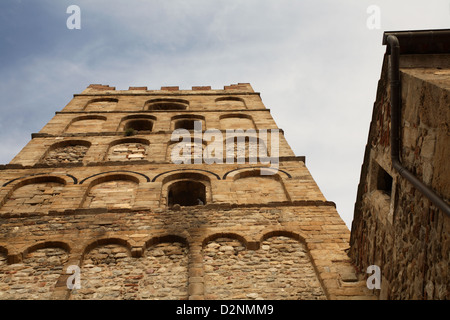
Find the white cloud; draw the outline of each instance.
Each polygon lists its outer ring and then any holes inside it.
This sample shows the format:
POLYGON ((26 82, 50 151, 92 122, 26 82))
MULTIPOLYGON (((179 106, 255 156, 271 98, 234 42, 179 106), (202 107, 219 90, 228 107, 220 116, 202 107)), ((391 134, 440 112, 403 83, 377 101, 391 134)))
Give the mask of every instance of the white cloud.
MULTIPOLYGON (((335 201, 345 222, 350 226, 370 119, 384 51, 381 41, 383 30, 446 28, 450 17, 449 1, 309 1, 277 0, 213 1, 199 0, 143 1, 80 0, 67 2, 81 7, 82 31, 57 30, 52 47, 26 60, 7 60, 11 67, 2 75, 6 80, 0 86, 0 132, 4 141, 0 150, 0 163, 8 163, 29 138, 31 133, 37 131, 77 93, 91 83, 107 84, 122 89, 140 85, 155 89, 165 85, 176 85, 187 89, 196 85, 210 85, 215 88, 238 82, 250 82, 256 91, 260 91, 263 101, 277 123, 285 132, 288 142, 297 155, 307 155, 307 165, 322 191, 330 201, 335 201), (371 4, 379 5, 381 12, 381 30, 368 30, 366 24, 368 16, 366 9, 371 4)), ((53 0, 42 1, 48 15, 61 20, 61 28, 65 29, 65 1, 54 5, 53 0)), ((32 34, 25 41, 35 41, 32 34)))

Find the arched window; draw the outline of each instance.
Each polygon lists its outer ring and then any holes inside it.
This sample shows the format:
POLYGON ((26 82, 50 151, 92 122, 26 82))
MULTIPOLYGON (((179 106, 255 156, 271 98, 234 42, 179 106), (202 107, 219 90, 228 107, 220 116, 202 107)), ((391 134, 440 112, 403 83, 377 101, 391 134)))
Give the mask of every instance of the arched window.
POLYGON ((195 120, 191 119, 180 119, 182 120, 177 120, 174 125, 174 130, 179 129, 194 130, 195 128, 195 120))
POLYGON ((135 263, 132 258, 128 248, 114 240, 109 243, 103 239, 98 246, 94 246, 85 252, 81 266, 81 288, 75 290, 71 290, 70 300, 99 299, 109 300, 118 299, 125 299, 129 292, 127 292, 129 282, 120 272, 125 267, 135 263))
POLYGON ((206 146, 206 142, 201 140, 190 139, 188 142, 184 141, 171 141, 168 145, 166 155, 166 161, 173 163, 183 163, 187 164, 192 163, 201 163, 203 160, 203 153, 206 146))
POLYGON ((131 138, 127 139, 122 139, 111 143, 105 158, 106 161, 123 161, 142 160, 146 158, 148 154, 149 142, 148 140, 135 138, 131 138))
POLYGON ((70 140, 57 143, 50 146, 48 150, 39 162, 51 165, 59 164, 72 163, 77 163, 81 162, 90 146, 91 146, 91 142, 80 140, 70 140))
POLYGON ((225 157, 228 159, 236 159, 236 162, 242 163, 246 162, 255 163, 262 159, 266 159, 268 155, 268 150, 266 145, 263 139, 257 138, 256 135, 242 135, 240 136, 239 135, 226 139, 224 145, 225 157))
POLYGON ((78 133, 95 132, 99 132, 103 131, 103 126, 106 120, 106 117, 97 115, 90 116, 82 116, 74 118, 69 125, 65 131, 67 133, 78 133))
POLYGON ((136 131, 151 131, 153 126, 152 122, 148 120, 136 119, 134 120, 129 120, 124 127, 124 129, 125 131, 131 129, 132 129, 136 131))
POLYGON ((264 175, 260 169, 248 170, 240 172, 234 175, 233 179, 234 181, 234 193, 236 196, 236 202, 240 204, 261 203, 278 202, 289 201, 290 199, 282 181, 278 174, 264 175))
POLYGON ((216 105, 218 108, 225 109, 246 109, 247 107, 244 100, 242 98, 234 97, 223 97, 216 99, 216 105))
POLYGON ((151 115, 130 115, 123 118, 122 119, 119 125, 118 130, 121 131, 131 131, 135 132, 144 131, 152 131, 153 129, 154 122, 156 121, 156 117, 155 117, 151 115))
POLYGON ((4 205, 0 209, 0 213, 40 212, 47 212, 59 198, 65 186, 65 181, 57 177, 47 176, 45 177, 38 177, 25 180, 16 185, 7 198, 4 205))
POLYGON ((0 261, 0 269, 1 289, 0 298, 7 300, 11 299, 18 300, 26 299, 27 300, 47 300, 51 299, 53 293, 58 280, 62 272, 63 267, 67 263, 69 256, 68 250, 58 247, 52 247, 49 243, 48 247, 38 248, 29 251, 24 254, 22 263, 7 265, 2 267, 0 261))
POLYGON ((206 203, 206 188, 204 184, 200 182, 187 180, 189 181, 179 181, 174 183, 169 187, 168 196, 168 205, 171 206, 175 204, 178 204, 182 206, 190 206, 201 205, 206 203))
POLYGON ((112 175, 100 178, 92 182, 84 198, 82 205, 83 208, 99 208, 97 207, 106 208, 131 208, 134 204, 139 180, 133 176, 125 175, 112 175))
POLYGON ((179 173, 173 174, 163 179, 162 198, 160 203, 170 206, 177 204, 181 206, 190 206, 203 205, 210 202, 212 197, 211 194, 211 188, 210 179, 205 175, 197 173, 186 172, 184 173, 179 173))
POLYGON ((244 114, 226 114, 228 115, 224 115, 220 116, 220 126, 222 130, 231 129, 240 129, 245 130, 252 129, 256 129, 255 125, 251 116, 244 114))
POLYGON ((191 115, 187 114, 189 115, 179 115, 172 117, 173 126, 173 130, 179 129, 192 130, 200 130, 198 131, 204 130, 204 122, 205 118, 203 116, 197 115, 191 115))
POLYGON ((114 111, 118 102, 118 99, 112 98, 97 98, 99 99, 94 99, 88 102, 85 107, 85 111, 114 111))
POLYGON ((150 100, 145 103, 144 110, 185 110, 189 107, 189 103, 187 100, 177 99, 153 99, 151 100, 150 100))

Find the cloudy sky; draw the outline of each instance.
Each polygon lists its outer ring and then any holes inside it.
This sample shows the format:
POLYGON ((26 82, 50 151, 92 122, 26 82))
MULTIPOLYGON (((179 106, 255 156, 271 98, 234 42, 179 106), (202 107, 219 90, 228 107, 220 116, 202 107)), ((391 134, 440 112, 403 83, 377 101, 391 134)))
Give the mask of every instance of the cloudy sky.
POLYGON ((182 89, 189 89, 193 86, 210 85, 214 90, 237 82, 248 82, 260 93, 264 103, 285 135, 296 155, 306 156, 306 164, 327 199, 335 202, 342 218, 350 229, 359 177, 383 55, 382 36, 384 31, 450 28, 450 0, 343 0, 87 0, 0 0, 0 7, 0 163, 9 163, 31 138, 31 133, 37 132, 78 93, 92 83, 107 84, 124 91, 130 86, 146 86, 150 89, 158 89, 162 86, 178 86, 182 89), (70 5, 78 5, 81 11, 81 29, 68 29, 66 23, 71 14, 65 13, 70 5))

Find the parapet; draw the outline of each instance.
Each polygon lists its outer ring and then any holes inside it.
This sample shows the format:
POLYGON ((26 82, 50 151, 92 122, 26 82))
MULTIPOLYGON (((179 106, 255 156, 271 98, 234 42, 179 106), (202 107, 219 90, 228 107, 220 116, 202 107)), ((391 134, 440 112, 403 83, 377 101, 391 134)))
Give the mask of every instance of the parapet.
POLYGON ((217 93, 226 91, 239 92, 249 92, 253 93, 254 91, 252 87, 249 83, 239 83, 237 84, 226 85, 221 89, 212 89, 211 86, 193 86, 191 90, 180 89, 179 86, 164 86, 159 89, 161 90, 149 90, 147 86, 133 86, 126 90, 116 90, 116 87, 112 87, 108 85, 96 84, 90 84, 81 94, 93 94, 98 92, 105 93, 113 93, 115 94, 126 93, 177 93, 186 94, 191 93, 212 92, 217 93))

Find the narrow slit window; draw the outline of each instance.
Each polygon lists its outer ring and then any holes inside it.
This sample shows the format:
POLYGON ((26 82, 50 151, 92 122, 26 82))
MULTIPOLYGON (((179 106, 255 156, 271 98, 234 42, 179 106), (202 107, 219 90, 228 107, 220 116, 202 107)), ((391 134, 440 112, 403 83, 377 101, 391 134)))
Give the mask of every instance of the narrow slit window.
POLYGON ((376 165, 376 189, 390 196, 392 191, 393 179, 389 173, 385 171, 382 167, 377 164, 376 165))

